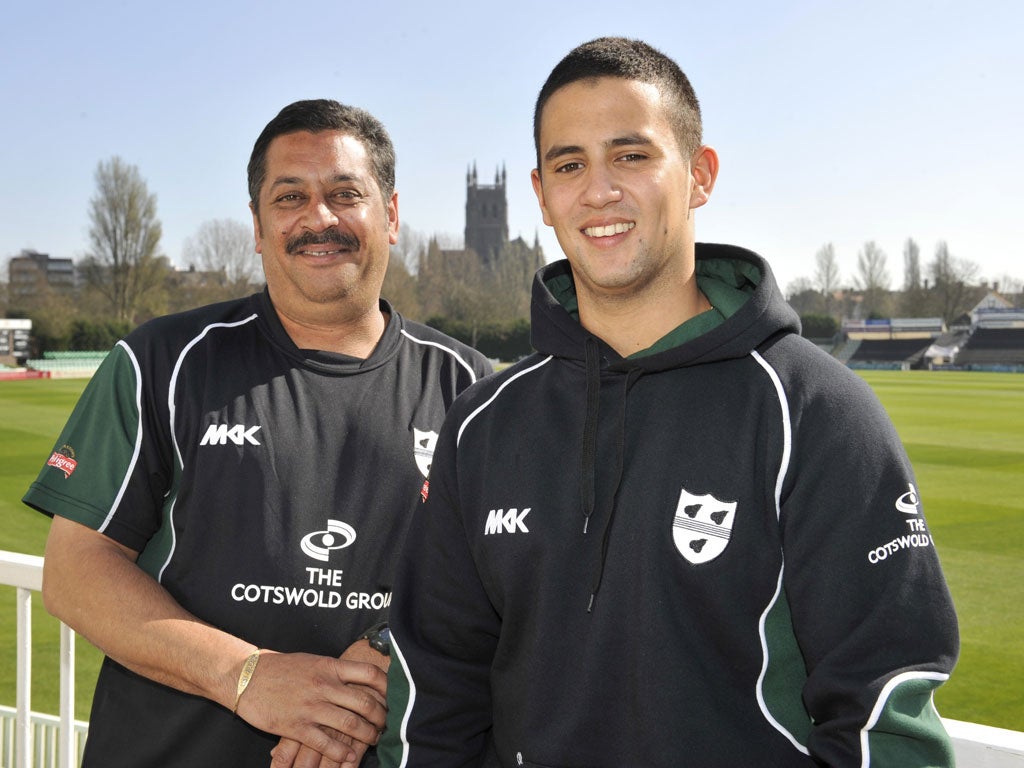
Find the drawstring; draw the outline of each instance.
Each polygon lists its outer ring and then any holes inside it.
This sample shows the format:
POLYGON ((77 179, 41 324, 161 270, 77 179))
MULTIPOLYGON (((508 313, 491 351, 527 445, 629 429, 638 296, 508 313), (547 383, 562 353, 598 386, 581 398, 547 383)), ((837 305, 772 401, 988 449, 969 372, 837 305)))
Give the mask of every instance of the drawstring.
POLYGON ((587 533, 590 518, 595 508, 596 454, 596 447, 600 391, 600 359, 598 342, 592 337, 588 336, 585 345, 586 377, 586 407, 581 456, 580 488, 584 519, 583 534, 587 533))
MULTIPOLYGON (((581 494, 584 517, 583 533, 587 535, 590 519, 596 507, 596 473, 597 439, 600 399, 600 367, 599 348, 595 339, 588 337, 586 343, 586 415, 584 426, 581 466, 581 494)), ((588 603, 587 612, 592 612, 597 593, 601 586, 614 516, 617 506, 616 501, 624 469, 625 457, 625 421, 628 396, 633 386, 643 373, 642 369, 632 367, 625 376, 616 428, 615 463, 612 476, 613 480, 605 506, 608 510, 601 541, 600 559, 588 603)))

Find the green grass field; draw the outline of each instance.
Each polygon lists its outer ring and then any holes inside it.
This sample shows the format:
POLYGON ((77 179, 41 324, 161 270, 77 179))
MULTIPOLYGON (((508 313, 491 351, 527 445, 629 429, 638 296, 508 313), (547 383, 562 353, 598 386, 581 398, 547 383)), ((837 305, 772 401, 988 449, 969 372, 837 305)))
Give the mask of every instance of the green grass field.
MULTIPOLYGON (((937 708, 946 717, 1024 731, 1024 376, 1009 374, 865 371, 864 375, 889 411, 914 463, 927 517, 959 612, 962 646, 961 660, 951 680, 936 693, 937 708)), ((85 382, 78 380, 0 382, 0 545, 1 549, 42 555, 48 520, 20 504, 21 496, 49 454, 58 433, 85 382)), ((34 619, 33 709, 46 712, 57 712, 57 622, 44 614, 37 596, 34 619)), ((15 620, 13 587, 0 589, 0 704, 15 704, 15 620)), ((81 638, 77 650, 77 716, 86 718, 101 655, 81 638)))

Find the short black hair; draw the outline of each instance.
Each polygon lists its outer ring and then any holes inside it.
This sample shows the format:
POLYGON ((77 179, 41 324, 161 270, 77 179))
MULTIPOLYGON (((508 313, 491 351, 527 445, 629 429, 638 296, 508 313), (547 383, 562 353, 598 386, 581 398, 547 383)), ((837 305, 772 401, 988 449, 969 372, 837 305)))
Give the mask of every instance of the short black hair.
POLYGON ((537 98, 534 114, 534 136, 538 170, 540 166, 540 127, 543 109, 552 95, 561 88, 577 81, 613 77, 656 85, 668 103, 669 117, 682 152, 690 157, 702 144, 702 125, 700 105, 689 79, 672 59, 643 41, 619 37, 601 37, 577 46, 564 57, 550 73, 537 98))
POLYGON ((394 191, 396 158, 393 144, 383 124, 366 110, 327 99, 297 101, 283 108, 266 126, 256 141, 248 165, 249 196, 254 210, 258 212, 259 193, 266 176, 266 156, 270 143, 279 136, 302 131, 314 133, 331 130, 352 136, 362 142, 370 158, 376 181, 386 201, 394 191))

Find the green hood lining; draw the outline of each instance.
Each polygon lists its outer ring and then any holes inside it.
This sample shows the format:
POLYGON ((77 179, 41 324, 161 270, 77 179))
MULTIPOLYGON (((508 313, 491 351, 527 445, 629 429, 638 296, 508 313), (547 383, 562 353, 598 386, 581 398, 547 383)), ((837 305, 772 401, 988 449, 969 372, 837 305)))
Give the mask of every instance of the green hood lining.
MULTIPOLYGON (((754 265, 746 262, 726 259, 697 260, 696 269, 697 284, 711 304, 713 308, 686 321, 668 333, 651 346, 629 356, 635 358, 665 351, 691 341, 718 326, 738 311, 749 299, 761 280, 760 270, 754 265)), ((569 314, 579 322, 578 300, 572 273, 563 273, 548 279, 545 284, 550 292, 569 314)))

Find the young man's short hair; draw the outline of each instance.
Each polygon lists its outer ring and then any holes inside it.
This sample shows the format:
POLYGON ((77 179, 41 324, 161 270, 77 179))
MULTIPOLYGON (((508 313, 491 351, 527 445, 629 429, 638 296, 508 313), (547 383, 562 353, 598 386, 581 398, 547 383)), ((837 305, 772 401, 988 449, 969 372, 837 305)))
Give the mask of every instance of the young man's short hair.
POLYGON ((602 37, 580 45, 567 54, 550 73, 537 98, 534 114, 534 135, 538 170, 540 166, 540 126, 543 110, 550 97, 562 87, 581 80, 592 80, 603 77, 615 77, 655 85, 668 103, 669 117, 684 157, 691 157, 702 144, 702 126, 699 102, 688 78, 672 59, 643 41, 617 37, 602 37))

